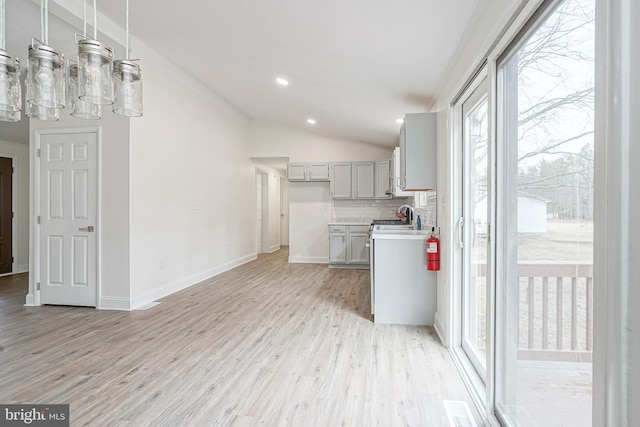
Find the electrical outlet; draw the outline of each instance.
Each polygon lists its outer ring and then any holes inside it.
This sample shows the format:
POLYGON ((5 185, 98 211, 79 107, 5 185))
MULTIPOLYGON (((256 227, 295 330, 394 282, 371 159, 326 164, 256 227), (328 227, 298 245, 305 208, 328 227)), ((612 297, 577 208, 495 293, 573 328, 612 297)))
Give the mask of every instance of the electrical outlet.
POLYGON ((160 269, 164 268, 165 264, 164 258, 160 257, 162 258, 159 258, 158 265, 160 269))

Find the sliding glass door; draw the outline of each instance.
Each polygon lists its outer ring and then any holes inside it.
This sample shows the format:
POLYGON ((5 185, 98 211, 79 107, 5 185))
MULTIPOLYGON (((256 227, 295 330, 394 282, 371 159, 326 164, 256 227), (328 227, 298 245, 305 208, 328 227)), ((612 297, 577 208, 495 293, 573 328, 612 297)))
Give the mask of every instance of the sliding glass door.
POLYGON ((496 412, 503 424, 519 426, 591 426, 591 370, 593 295, 592 267, 593 235, 594 57, 594 0, 547 1, 497 62, 497 110, 496 301, 495 398, 496 412))
POLYGON ((458 225, 459 243, 462 249, 461 324, 461 346, 482 382, 485 382, 487 358, 487 332, 488 258, 489 209, 488 184, 489 159, 488 152, 488 105, 487 80, 480 78, 481 82, 462 103, 463 146, 462 153, 462 215, 458 225))

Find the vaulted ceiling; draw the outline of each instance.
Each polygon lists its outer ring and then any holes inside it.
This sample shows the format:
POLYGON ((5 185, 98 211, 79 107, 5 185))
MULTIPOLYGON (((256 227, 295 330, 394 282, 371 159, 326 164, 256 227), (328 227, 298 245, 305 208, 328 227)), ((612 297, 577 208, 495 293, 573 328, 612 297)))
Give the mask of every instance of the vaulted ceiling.
MULTIPOLYGON (((390 147, 396 145, 399 125, 396 120, 408 112, 424 111, 428 109, 459 43, 481 0, 325 0, 321 1, 299 0, 130 0, 130 32, 250 117, 329 136, 390 147), (288 87, 276 84, 277 77, 288 79, 288 87), (307 124, 308 117, 315 119, 316 125, 307 124)), ((98 12, 123 27, 125 19, 125 0, 99 0, 98 12)), ((35 22, 26 22, 10 31, 31 29, 17 54, 26 62, 26 48, 31 36, 40 34, 37 14, 35 22)), ((34 6, 34 0, 8 0, 7 5, 7 21, 16 20, 11 14, 12 3, 21 2, 34 6)), ((18 39, 17 35, 8 36, 8 41, 18 39)))

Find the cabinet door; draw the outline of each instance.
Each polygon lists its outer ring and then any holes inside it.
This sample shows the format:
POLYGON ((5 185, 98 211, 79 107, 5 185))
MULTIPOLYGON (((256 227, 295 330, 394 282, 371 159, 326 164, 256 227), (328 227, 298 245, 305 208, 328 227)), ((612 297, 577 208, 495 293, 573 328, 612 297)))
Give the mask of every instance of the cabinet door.
POLYGON ((405 124, 401 127, 399 142, 400 140, 400 147, 399 152, 400 156, 399 163, 399 183, 398 185, 403 191, 406 187, 406 131, 405 124))
POLYGON ((348 247, 349 253, 348 262, 352 264, 369 264, 369 249, 366 245, 368 238, 368 233, 353 233, 353 232, 349 234, 349 243, 348 247))
POLYGON ((392 161, 388 160, 376 162, 376 169, 375 173, 376 189, 375 198, 390 198, 392 194, 391 191, 391 169, 390 165, 392 161))
POLYGON ((375 181, 374 176, 375 166, 375 162, 358 162, 353 164, 354 171, 353 172, 353 196, 356 198, 375 198, 375 181))
POLYGON ((437 126, 436 113, 413 113, 405 115, 404 131, 404 135, 401 135, 401 147, 404 142, 404 149, 401 149, 401 169, 403 168, 402 164, 404 164, 404 190, 422 191, 436 188, 436 144, 437 126))
POLYGON ((307 180, 307 163, 289 163, 288 165, 287 172, 288 180, 293 181, 302 181, 307 180))
POLYGON ((309 163, 309 179, 313 181, 329 181, 329 163, 309 163))
POLYGON ((394 198, 395 197, 410 197, 414 195, 412 192, 404 191, 402 189, 400 166, 401 157, 400 153, 401 149, 400 147, 395 147, 391 163, 392 168, 391 177, 392 183, 391 185, 394 198))
POLYGON ((346 248, 347 244, 346 239, 346 233, 330 233, 329 238, 329 263, 347 263, 347 253, 346 248))
POLYGON ((352 198, 351 185, 351 163, 333 163, 331 166, 331 181, 330 185, 332 198, 352 198))

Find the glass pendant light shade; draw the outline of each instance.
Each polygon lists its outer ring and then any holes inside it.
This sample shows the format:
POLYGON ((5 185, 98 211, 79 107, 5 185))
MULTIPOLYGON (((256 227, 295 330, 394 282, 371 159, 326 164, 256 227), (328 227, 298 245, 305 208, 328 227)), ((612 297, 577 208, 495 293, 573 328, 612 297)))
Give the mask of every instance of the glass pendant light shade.
POLYGON ((50 47, 42 44, 36 44, 34 39, 34 42, 28 49, 28 60, 26 88, 27 95, 26 99, 28 103, 47 108, 64 108, 65 102, 65 76, 64 57, 62 53, 56 51, 50 47))
MULTIPOLYGON (((22 92, 20 78, 20 63, 18 58, 12 57, 2 50, 0 50, 0 111, 17 112, 21 112, 22 96, 22 92)), ((20 119, 20 114, 17 114, 18 122, 20 119)))
POLYGON ((59 120, 59 113, 60 109, 54 108, 49 108, 27 102, 27 117, 44 121, 55 121, 59 120))
POLYGON ((7 122, 17 122, 21 121, 21 111, 12 111, 0 110, 0 121, 7 122))
POLYGON ((113 79, 114 83, 115 101, 113 107, 113 112, 124 116, 133 117, 137 117, 142 116, 143 105, 142 102, 142 79, 140 66, 137 62, 130 60, 115 60, 114 64, 113 79))
POLYGON ((78 79, 79 85, 78 94, 80 99, 93 104, 110 105, 114 102, 112 75, 113 59, 113 49, 98 41, 90 39, 82 39, 77 41, 78 47, 78 79))
POLYGON ((101 111, 102 109, 100 104, 94 104, 81 100, 78 95, 78 88, 79 84, 78 79, 78 67, 77 63, 70 63, 68 71, 68 102, 70 110, 70 114, 75 117, 91 120, 96 120, 101 118, 101 111))

